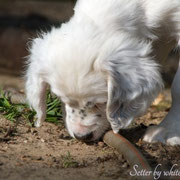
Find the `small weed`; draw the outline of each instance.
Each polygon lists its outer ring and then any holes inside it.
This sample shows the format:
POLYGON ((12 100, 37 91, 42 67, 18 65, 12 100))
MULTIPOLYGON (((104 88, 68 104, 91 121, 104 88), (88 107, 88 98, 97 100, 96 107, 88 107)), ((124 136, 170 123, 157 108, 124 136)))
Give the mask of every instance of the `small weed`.
POLYGON ((69 168, 72 167, 70 168, 77 167, 78 167, 78 162, 74 161, 74 160, 71 155, 69 151, 68 151, 66 155, 63 155, 61 156, 62 160, 62 164, 64 168, 69 168))

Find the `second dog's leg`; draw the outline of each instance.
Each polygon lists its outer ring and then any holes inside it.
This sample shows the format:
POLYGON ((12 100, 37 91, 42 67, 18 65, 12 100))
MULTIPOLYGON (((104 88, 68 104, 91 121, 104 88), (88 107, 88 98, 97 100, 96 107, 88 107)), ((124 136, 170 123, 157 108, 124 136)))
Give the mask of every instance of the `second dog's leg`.
POLYGON ((180 63, 179 61, 179 66, 176 74, 174 78, 171 90, 172 96, 172 106, 169 112, 163 121, 157 126, 150 127, 147 131, 144 137, 144 140, 148 142, 155 142, 159 141, 170 145, 180 145, 180 63))

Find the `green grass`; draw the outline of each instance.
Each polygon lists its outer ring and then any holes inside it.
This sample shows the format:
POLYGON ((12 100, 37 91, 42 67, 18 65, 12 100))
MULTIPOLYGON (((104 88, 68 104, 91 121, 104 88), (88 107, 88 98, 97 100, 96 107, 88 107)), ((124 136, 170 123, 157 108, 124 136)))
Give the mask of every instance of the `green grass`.
MULTIPOLYGON (((0 113, 7 119, 13 122, 16 122, 19 118, 23 118, 28 121, 31 125, 33 124, 33 120, 36 113, 33 109, 32 111, 27 104, 12 104, 10 101, 10 97, 6 96, 2 90, 0 90, 0 113)), ((52 96, 50 92, 47 92, 47 96, 46 103, 47 101, 46 121, 48 122, 55 123, 57 124, 62 123, 62 116, 61 103, 57 97, 52 96)))
POLYGON ((62 161, 62 166, 65 168, 69 168, 72 167, 70 168, 78 167, 78 162, 74 161, 74 160, 69 151, 68 151, 66 155, 62 155, 61 157, 62 161))
POLYGON ((47 101, 46 99, 47 104, 46 119, 46 121, 54 123, 58 123, 60 122, 59 119, 63 120, 61 119, 63 118, 62 115, 62 105, 60 101, 57 97, 52 96, 50 92, 48 92, 47 95, 47 101))

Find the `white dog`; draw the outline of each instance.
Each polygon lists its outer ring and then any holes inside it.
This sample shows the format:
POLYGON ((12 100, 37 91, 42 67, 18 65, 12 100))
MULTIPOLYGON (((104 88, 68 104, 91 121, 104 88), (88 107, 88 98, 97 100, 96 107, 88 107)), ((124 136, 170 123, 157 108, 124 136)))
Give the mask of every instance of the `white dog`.
MULTIPOLYGON (((79 0, 74 8, 75 12, 72 18, 60 28, 53 28, 50 33, 45 33, 33 40, 30 50, 29 64, 26 76, 26 87, 27 97, 30 104, 37 112, 37 117, 36 126, 39 127, 45 119, 46 109, 45 97, 47 84, 49 85, 52 92, 58 96, 65 103, 66 113, 66 126, 71 136, 86 141, 93 141, 99 139, 110 125, 116 134, 120 129, 125 128, 132 122, 134 118, 143 114, 157 95, 163 86, 158 63, 166 59, 170 51, 180 43, 180 0, 79 0)), ((158 126, 150 127, 143 139, 148 142, 153 142, 160 141, 171 145, 180 144, 180 67, 179 67, 172 86, 172 95, 173 101, 171 110, 165 119, 158 126)))

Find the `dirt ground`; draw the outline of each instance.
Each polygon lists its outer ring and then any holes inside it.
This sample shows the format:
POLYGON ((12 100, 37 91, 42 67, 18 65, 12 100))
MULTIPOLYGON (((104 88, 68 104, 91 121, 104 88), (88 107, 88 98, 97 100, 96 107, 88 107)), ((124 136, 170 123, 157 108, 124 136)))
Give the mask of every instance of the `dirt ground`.
MULTIPOLYGON (((86 144, 71 138, 62 124, 57 125, 46 122, 41 128, 33 128, 24 120, 20 119, 16 125, 6 119, 0 114, 0 179, 5 180, 19 180, 23 179, 30 180, 60 180, 73 179, 77 180, 92 179, 106 180, 115 179, 133 179, 130 175, 130 167, 128 163, 121 154, 118 154, 114 149, 107 146, 102 142, 91 144, 86 144)), ((171 102, 169 89, 163 92, 163 101, 156 106, 152 106, 144 116, 136 120, 136 122, 128 129, 121 132, 122 134, 140 149, 152 167, 155 168, 158 164, 162 164, 161 170, 170 170, 173 165, 177 164, 176 169, 180 171, 180 146, 173 147, 164 145, 160 143, 149 144, 142 141, 142 137, 148 125, 159 123, 168 112, 171 102)), ((0 76, 0 87, 23 89, 23 82, 18 78, 7 76, 0 76)), ((174 175, 171 179, 175 179, 174 175)), ((176 179, 180 179, 179 175, 176 179)))

